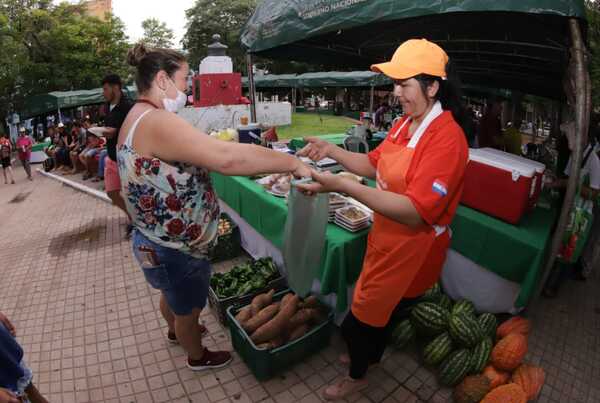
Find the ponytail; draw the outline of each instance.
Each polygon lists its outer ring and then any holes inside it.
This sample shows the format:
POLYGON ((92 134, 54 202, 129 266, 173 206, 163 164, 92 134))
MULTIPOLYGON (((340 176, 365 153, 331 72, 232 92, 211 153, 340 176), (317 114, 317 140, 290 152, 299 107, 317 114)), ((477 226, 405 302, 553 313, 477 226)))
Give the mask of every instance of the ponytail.
POLYGON ((439 77, 423 74, 414 77, 420 84, 424 94, 426 94, 427 88, 432 85, 436 80, 439 84, 439 89, 434 99, 440 102, 444 110, 449 110, 452 114, 454 119, 466 134, 468 127, 466 110, 462 101, 462 94, 460 82, 458 75, 449 61, 446 67, 446 73, 447 77, 445 80, 439 77))

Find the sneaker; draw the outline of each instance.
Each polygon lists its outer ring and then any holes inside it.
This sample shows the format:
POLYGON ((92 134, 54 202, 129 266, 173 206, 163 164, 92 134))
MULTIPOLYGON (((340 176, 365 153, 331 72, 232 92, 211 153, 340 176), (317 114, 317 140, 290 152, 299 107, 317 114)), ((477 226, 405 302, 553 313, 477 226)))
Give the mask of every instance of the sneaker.
POLYGON ((187 365, 191 370, 196 371, 200 371, 210 369, 216 369, 224 367, 228 365, 233 359, 230 353, 225 351, 217 351, 213 352, 204 347, 204 353, 202 359, 198 360, 193 360, 188 357, 187 361, 187 365))
POLYGON ((345 377, 340 379, 335 383, 327 387, 323 392, 323 398, 328 401, 342 400, 351 395, 367 388, 369 383, 365 379, 355 380, 348 377, 345 377))
POLYGON ((15 184, 17 183, 13 180, 12 179, 11 184, 15 184))
MULTIPOLYGON (((167 336, 167 341, 172 344, 179 344, 175 332, 168 331, 167 336)), ((203 337, 207 332, 207 328, 203 325, 199 325, 201 334, 203 337)))

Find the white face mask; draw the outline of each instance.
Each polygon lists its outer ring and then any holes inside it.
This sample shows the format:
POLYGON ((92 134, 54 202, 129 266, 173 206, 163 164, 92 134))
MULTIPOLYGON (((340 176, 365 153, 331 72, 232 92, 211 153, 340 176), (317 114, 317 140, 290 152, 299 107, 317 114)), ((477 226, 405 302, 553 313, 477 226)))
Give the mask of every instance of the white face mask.
MULTIPOLYGON (((170 83, 174 86, 177 91, 177 98, 173 99, 166 97, 163 99, 163 103, 165 110, 169 111, 174 113, 184 108, 187 102, 187 98, 186 94, 179 90, 171 79, 169 79, 170 83)), ((166 90, 165 93, 166 96, 166 90)))

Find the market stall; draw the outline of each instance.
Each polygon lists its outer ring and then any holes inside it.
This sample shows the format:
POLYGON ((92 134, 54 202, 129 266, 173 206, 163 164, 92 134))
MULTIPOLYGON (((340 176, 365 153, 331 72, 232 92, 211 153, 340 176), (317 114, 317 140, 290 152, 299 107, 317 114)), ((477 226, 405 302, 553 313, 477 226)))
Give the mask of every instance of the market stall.
MULTIPOLYGON (((573 155, 573 167, 563 209, 547 256, 532 264, 547 262, 539 280, 527 288, 540 287, 554 263, 570 213, 578 180, 582 156, 582 142, 588 126, 590 106, 590 80, 584 60, 586 34, 585 9, 583 1, 524 1, 520 2, 498 1, 492 5, 487 1, 461 1, 448 3, 413 1, 400 3, 387 0, 368 2, 341 2, 333 0, 319 0, 280 2, 276 0, 267 0, 258 7, 242 34, 242 41, 251 55, 321 63, 325 65, 364 69, 372 64, 389 60, 397 45, 410 38, 426 38, 441 45, 447 52, 463 83, 502 89, 511 89, 568 102, 576 123, 578 140, 573 155)), ((545 230, 550 234, 552 221, 548 220, 545 230)), ((475 263, 490 264, 484 260, 475 263)), ((496 245, 489 246, 499 251, 496 245)))
MULTIPOLYGON (((515 310, 525 307, 533 294, 540 275, 557 210, 539 207, 518 226, 511 225, 461 205, 453 224, 453 249, 470 259, 478 262, 492 272, 519 285, 518 299, 513 301, 515 310)), ((287 205, 285 199, 276 197, 266 192, 263 187, 249 178, 239 177, 228 177, 213 173, 213 182, 218 195, 226 205, 229 213, 234 212, 234 220, 242 227, 250 227, 246 232, 245 246, 259 255, 264 254, 271 256, 281 264, 280 250, 283 244, 283 235, 287 214, 287 205)), ((360 273, 366 245, 367 230, 357 233, 351 233, 331 223, 327 228, 325 249, 320 264, 317 292, 325 296, 333 294, 337 297, 332 300, 338 312, 344 312, 349 304, 348 293, 360 273)))

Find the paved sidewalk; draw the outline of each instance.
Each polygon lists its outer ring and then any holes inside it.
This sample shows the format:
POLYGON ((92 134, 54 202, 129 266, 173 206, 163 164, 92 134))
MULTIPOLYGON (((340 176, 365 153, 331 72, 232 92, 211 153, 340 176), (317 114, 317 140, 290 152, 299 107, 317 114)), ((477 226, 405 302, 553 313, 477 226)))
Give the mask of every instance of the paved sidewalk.
MULTIPOLYGON (((166 327, 158 312, 158 293, 148 286, 132 257, 129 242, 124 240, 125 217, 110 205, 36 174, 34 183, 26 182, 23 171, 16 168, 17 185, 0 185, 0 271, 1 279, 0 308, 14 323, 41 392, 53 403, 86 402, 317 402, 324 385, 345 372, 335 361, 344 346, 337 335, 329 348, 271 381, 259 383, 237 356, 230 367, 220 371, 195 373, 186 368, 183 349, 168 345, 165 339, 166 327)), ((538 313, 533 315, 535 332, 530 336, 530 360, 543 365, 549 375, 540 402, 600 402, 600 301, 597 278, 587 283, 568 283, 560 299, 541 303, 538 313)), ((389 350, 382 365, 368 376, 372 385, 366 392, 352 397, 350 402, 451 402, 450 391, 439 387, 432 373, 420 366, 414 356, 389 350)), ((231 348, 228 337, 207 308, 201 317, 210 332, 205 341, 208 347, 231 348)), ((227 262, 215 268, 220 271, 235 262, 227 262)))

